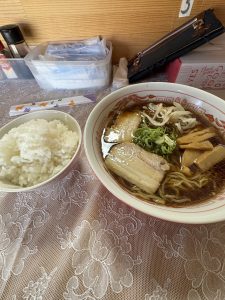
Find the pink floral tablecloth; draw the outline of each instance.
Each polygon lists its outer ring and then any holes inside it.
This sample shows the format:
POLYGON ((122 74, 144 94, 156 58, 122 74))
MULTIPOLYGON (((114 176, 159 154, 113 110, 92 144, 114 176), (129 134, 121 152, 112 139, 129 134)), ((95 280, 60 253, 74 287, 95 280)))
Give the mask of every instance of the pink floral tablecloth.
MULTIPOLYGON (((73 300, 121 299, 164 300, 195 300, 205 299, 225 300, 225 222, 208 225, 188 225, 172 223, 150 217, 125 205, 111 194, 98 180, 89 165, 82 147, 78 158, 65 174, 42 188, 26 193, 0 193, 0 299, 15 300, 27 299, 48 300, 68 299, 73 300)), ((0 121, 1 125, 9 121, 8 113, 10 105, 36 99, 40 100, 53 99, 57 96, 71 96, 72 92, 47 93, 39 89, 34 81, 0 83, 0 121)), ((87 117, 95 104, 90 104, 64 110, 75 117, 83 129, 87 117)))

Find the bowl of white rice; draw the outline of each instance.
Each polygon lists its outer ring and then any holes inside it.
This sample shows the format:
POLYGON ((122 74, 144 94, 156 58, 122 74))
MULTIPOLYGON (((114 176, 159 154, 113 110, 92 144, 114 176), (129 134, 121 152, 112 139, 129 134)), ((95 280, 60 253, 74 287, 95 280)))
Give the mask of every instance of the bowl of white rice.
POLYGON ((46 110, 31 113, 24 115, 13 120, 0 129, 0 191, 5 192, 18 192, 27 191, 41 186, 47 183, 57 177, 69 167, 77 154, 81 145, 82 135, 80 127, 77 121, 70 115, 60 111, 46 110))

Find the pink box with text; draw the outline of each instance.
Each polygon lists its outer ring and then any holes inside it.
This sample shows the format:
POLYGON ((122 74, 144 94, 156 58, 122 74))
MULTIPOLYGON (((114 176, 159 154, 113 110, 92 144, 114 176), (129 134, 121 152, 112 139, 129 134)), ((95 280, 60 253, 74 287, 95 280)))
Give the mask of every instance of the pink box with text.
POLYGON ((191 52, 169 63, 166 70, 167 76, 169 82, 173 82, 180 83, 196 87, 203 89, 225 89, 225 45, 209 45, 211 44, 205 46, 191 52))

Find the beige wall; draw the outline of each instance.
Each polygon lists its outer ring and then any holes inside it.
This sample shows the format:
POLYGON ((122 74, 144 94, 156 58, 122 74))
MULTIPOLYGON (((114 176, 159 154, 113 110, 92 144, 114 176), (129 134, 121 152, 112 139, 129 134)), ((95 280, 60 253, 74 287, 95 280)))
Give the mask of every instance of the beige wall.
POLYGON ((195 0, 191 16, 187 18, 178 18, 181 0, 85 0, 81 1, 75 0, 7 0, 0 0, 0 25, 12 23, 17 23, 21 25, 27 41, 30 45, 34 45, 44 41, 51 40, 79 39, 96 35, 101 35, 106 37, 112 41, 114 46, 114 60, 116 61, 119 57, 124 56, 130 57, 137 52, 141 50, 161 37, 196 14, 208 8, 215 8, 216 14, 225 25, 225 0, 195 0))

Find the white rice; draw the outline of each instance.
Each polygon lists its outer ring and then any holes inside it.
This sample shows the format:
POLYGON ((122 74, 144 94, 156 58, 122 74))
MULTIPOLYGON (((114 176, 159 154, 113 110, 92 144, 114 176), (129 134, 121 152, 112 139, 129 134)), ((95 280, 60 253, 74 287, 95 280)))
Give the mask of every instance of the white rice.
POLYGON ((75 152, 79 142, 79 138, 76 132, 70 131, 60 120, 54 120, 49 122, 43 119, 35 119, 27 122, 17 127, 12 129, 0 139, 0 179, 8 181, 16 185, 22 186, 24 187, 31 186, 44 181, 60 171, 70 160, 75 152))

